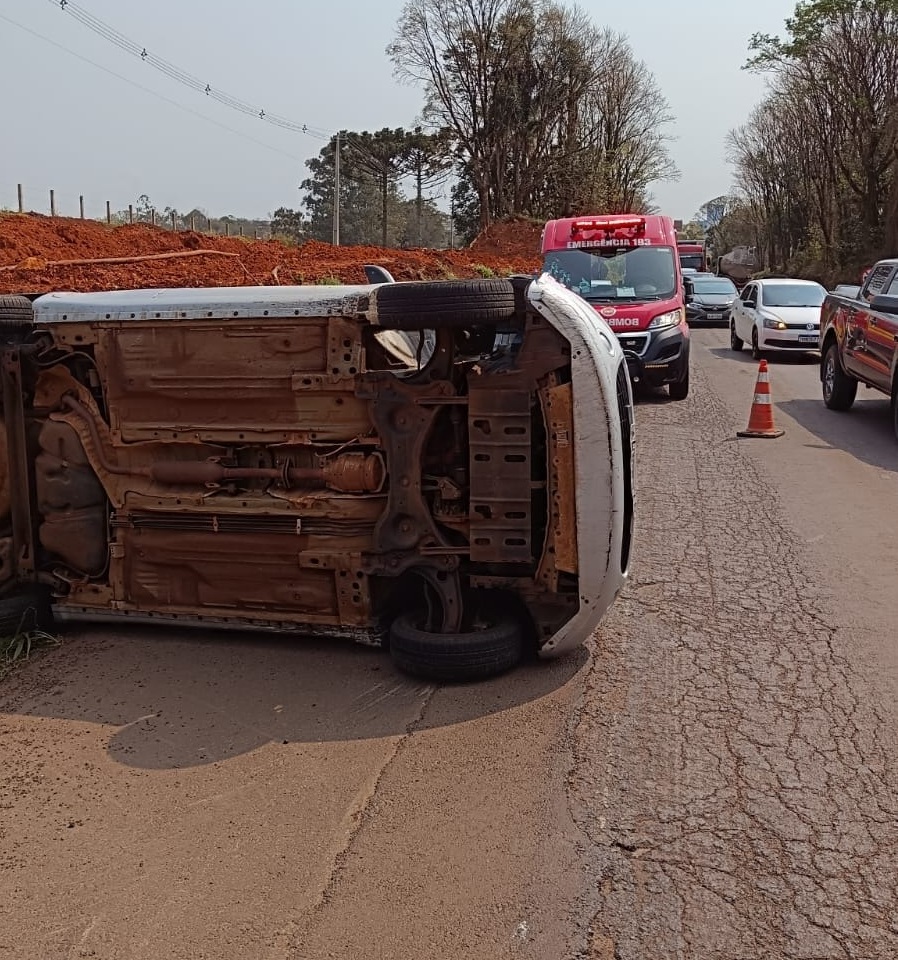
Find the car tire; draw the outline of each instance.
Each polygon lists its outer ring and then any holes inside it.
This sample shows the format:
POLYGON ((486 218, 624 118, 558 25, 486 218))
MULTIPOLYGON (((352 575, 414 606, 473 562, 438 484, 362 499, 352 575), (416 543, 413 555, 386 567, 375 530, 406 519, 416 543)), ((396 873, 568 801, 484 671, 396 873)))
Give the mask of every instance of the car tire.
POLYGON ((29 299, 22 296, 0 295, 0 342, 7 343, 20 343, 26 338, 33 328, 34 318, 33 306, 29 299))
POLYGON ((44 629, 51 625, 50 605, 47 592, 37 587, 30 587, 0 598, 0 638, 10 638, 39 629, 44 629))
POLYGON ((824 405, 829 409, 837 411, 848 411, 855 401, 858 385, 858 381, 844 371, 839 355, 837 343, 832 342, 822 358, 821 379, 824 405))
POLYGON ((403 672, 419 678, 438 681, 461 682, 485 679, 505 672, 518 664, 524 654, 524 632, 521 624, 513 617, 499 616, 494 624, 482 630, 451 634, 431 633, 420 628, 415 615, 403 614, 391 624, 389 643, 391 657, 397 668, 403 672))
POLYGON ((500 324, 512 318, 515 312, 515 293, 513 285, 503 278, 488 280, 413 282, 390 284, 378 288, 372 295, 376 305, 376 324, 385 329, 408 330, 469 327, 481 324, 500 324))
POLYGON ((730 320, 730 348, 735 352, 741 352, 745 342, 737 336, 735 326, 735 320, 730 320))
POLYGON ((760 361, 764 356, 763 352, 760 348, 757 327, 753 325, 751 339, 752 355, 753 359, 760 361))
POLYGON ((687 368, 685 375, 681 380, 669 384, 668 388, 670 399, 677 401, 681 401, 687 399, 689 392, 690 378, 689 369, 687 368))

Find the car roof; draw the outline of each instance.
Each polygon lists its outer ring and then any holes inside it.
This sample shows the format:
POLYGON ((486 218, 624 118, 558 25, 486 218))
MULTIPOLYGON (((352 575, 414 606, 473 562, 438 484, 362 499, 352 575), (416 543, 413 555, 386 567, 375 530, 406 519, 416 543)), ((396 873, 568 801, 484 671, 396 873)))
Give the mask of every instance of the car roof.
POLYGON ((765 285, 774 285, 785 284, 796 285, 794 284, 821 286, 817 281, 795 278, 762 278, 753 282, 765 285))
POLYGON ((358 312, 360 297, 371 292, 377 285, 317 285, 313 286, 263 286, 141 289, 84 293, 56 292, 38 297, 33 303, 37 322, 60 322, 108 320, 186 319, 241 317, 327 316, 358 312))

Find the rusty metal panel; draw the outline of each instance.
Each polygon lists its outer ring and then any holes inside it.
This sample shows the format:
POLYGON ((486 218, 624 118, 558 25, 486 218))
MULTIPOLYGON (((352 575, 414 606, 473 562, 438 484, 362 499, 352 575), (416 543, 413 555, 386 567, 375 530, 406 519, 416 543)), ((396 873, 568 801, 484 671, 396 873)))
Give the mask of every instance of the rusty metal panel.
POLYGON ((532 468, 530 391, 524 390, 499 390, 471 388, 468 409, 470 489, 469 515, 471 526, 470 558, 474 562, 510 563, 531 563, 533 558, 531 540, 531 484, 532 468))
POLYGON ((96 351, 104 378, 113 435, 125 440, 217 438, 276 441, 304 434, 307 439, 346 441, 372 429, 366 401, 355 398, 353 369, 358 370, 357 333, 349 321, 321 319, 233 320, 227 323, 188 321, 158 325, 136 322, 104 328, 96 351), (344 387, 325 396, 301 387, 302 374, 331 376, 343 383, 344 387))
POLYGON ((555 565, 558 570, 574 574, 579 571, 576 524, 576 489, 573 437, 572 389, 570 383, 548 388, 546 401, 550 451, 550 496, 552 501, 550 513, 554 543, 555 565))
MULTIPOLYGON (((218 531, 192 531, 188 537, 183 532, 151 528, 121 528, 118 533, 121 557, 112 561, 121 568, 122 601, 144 611, 240 613, 244 615, 302 614, 303 619, 319 624, 339 624, 348 604, 338 596, 338 571, 301 567, 299 535, 282 532, 237 533, 218 531)), ((365 584, 359 583, 358 595, 365 584)))

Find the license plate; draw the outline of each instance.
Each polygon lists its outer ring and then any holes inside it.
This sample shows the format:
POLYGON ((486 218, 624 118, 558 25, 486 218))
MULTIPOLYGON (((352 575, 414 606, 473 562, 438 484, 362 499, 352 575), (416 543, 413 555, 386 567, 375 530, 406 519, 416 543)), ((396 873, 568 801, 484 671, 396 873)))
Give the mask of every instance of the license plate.
POLYGON ((719 320, 723 318, 723 314, 719 312, 710 312, 706 315, 709 320, 719 320))
POLYGON ((798 339, 800 343, 810 343, 817 344, 819 341, 819 335, 799 335, 798 339))

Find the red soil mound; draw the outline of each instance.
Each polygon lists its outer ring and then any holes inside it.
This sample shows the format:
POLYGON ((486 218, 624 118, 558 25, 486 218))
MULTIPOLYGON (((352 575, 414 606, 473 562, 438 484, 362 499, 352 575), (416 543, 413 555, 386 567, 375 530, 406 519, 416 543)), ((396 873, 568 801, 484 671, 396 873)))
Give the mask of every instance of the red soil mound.
POLYGON ((509 230, 511 239, 508 250, 492 239, 489 249, 482 243, 468 250, 396 249, 356 246, 336 246, 312 240, 295 247, 276 241, 258 241, 168 230, 144 225, 113 227, 95 221, 27 215, 0 214, 0 293, 35 293, 56 290, 82 291, 187 286, 267 285, 328 282, 365 283, 363 264, 376 263, 386 267, 397 280, 465 278, 535 272, 539 261, 536 243, 520 242, 518 227, 509 230), (63 265, 59 261, 148 256, 202 250, 222 251, 233 256, 204 255, 115 264, 110 263, 63 265))
POLYGON ((540 237, 543 224, 526 218, 516 217, 490 224, 472 243, 470 249, 473 253, 500 256, 512 256, 524 258, 535 262, 539 259, 540 237))

